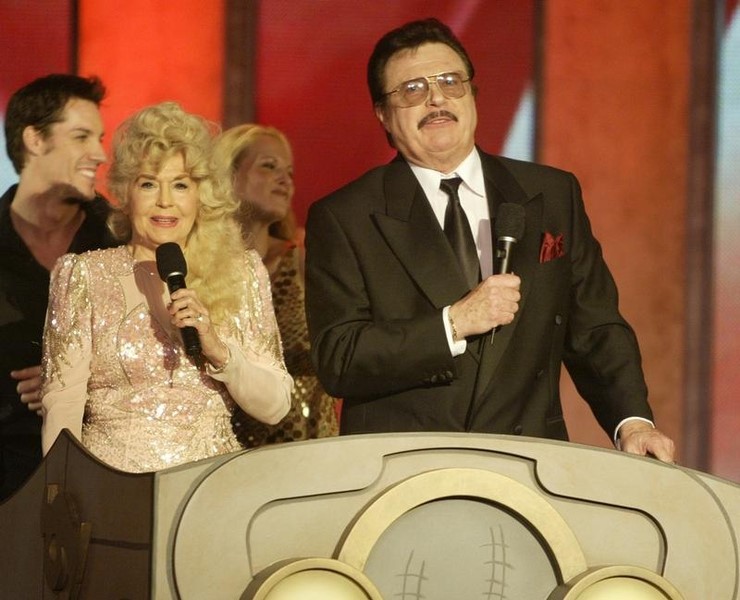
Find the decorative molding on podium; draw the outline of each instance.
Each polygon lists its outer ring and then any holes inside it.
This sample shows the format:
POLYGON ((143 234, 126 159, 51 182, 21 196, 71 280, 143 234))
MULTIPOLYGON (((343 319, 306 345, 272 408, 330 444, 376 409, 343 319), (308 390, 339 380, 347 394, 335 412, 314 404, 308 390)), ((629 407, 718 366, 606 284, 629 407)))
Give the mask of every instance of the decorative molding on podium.
POLYGON ((46 489, 46 497, 41 509, 42 536, 44 541, 43 573, 48 587, 57 594, 60 600, 77 600, 83 581, 87 554, 92 530, 91 523, 81 521, 73 497, 60 489, 59 484, 49 484, 46 489))
MULTIPOLYGON (((559 579, 567 581, 587 570, 587 563, 576 537, 566 523, 547 501, 527 487, 508 477, 481 469, 448 468, 420 473, 390 488, 361 513, 348 529, 338 554, 339 559, 361 570, 365 569, 377 544, 399 520, 407 518, 412 512, 427 506, 458 509, 468 517, 473 503, 500 507, 514 515, 531 534, 542 539, 542 545, 548 549, 547 558, 552 561, 559 579), (469 505, 458 502, 464 497, 469 505)), ((428 540, 428 523, 438 523, 438 528, 445 527, 448 535, 470 540, 469 535, 475 535, 475 531, 467 531, 463 523, 455 523, 453 528, 448 527, 451 515, 447 515, 446 521, 427 517, 426 530, 421 522, 421 544, 428 540)), ((505 553, 512 543, 492 537, 490 564, 492 572, 498 567, 504 571, 512 566, 505 553)), ((471 522, 474 529, 485 523, 485 518, 471 522)), ((490 581, 495 583, 496 577, 492 574, 490 581)), ((404 536, 403 544, 410 536, 404 536)), ((498 580, 505 581, 503 574, 498 580)), ((451 538, 444 540, 449 543, 451 538)))
POLYGON ((618 597, 633 600, 740 600, 740 486, 702 473, 614 451, 540 439, 472 434, 409 434, 353 436, 281 445, 240 452, 159 472, 135 475, 116 471, 94 459, 65 431, 28 484, 0 507, 0 598, 81 599, 113 598, 267 600, 381 600, 468 600, 604 600, 618 597))

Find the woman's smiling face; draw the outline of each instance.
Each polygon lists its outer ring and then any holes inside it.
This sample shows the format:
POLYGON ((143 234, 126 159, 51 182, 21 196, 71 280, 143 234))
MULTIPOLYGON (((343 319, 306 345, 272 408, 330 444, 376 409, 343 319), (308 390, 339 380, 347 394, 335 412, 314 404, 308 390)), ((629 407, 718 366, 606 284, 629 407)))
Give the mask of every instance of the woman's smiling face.
POLYGON ((184 248, 197 216, 199 204, 198 185, 185 170, 183 155, 177 154, 165 160, 157 173, 149 171, 145 167, 134 182, 129 193, 128 212, 132 227, 132 235, 131 244, 134 255, 138 260, 155 258, 156 247, 165 242, 175 242, 184 248))

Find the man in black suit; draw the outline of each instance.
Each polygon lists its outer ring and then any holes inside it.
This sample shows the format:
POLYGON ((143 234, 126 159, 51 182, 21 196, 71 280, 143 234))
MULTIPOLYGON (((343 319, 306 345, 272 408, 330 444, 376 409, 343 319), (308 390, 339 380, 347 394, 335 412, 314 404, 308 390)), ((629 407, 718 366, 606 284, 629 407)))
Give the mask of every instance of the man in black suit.
POLYGON ((501 433, 567 439, 559 392, 560 363, 564 363, 603 429, 626 451, 673 461, 674 443, 654 427, 635 334, 618 312, 616 287, 590 229, 577 180, 571 174, 548 167, 489 155, 475 145, 476 110, 473 66, 464 48, 448 27, 433 18, 409 23, 385 35, 377 44, 368 64, 368 82, 375 112, 398 156, 311 206, 307 223, 307 309, 313 356, 322 383, 330 394, 343 398, 341 433, 428 431, 463 431, 501 433), (510 273, 492 274, 497 260, 496 221, 510 221, 518 240, 509 254, 510 273), (454 235, 455 218, 466 225, 454 235), (467 275, 466 264, 475 263, 467 275))

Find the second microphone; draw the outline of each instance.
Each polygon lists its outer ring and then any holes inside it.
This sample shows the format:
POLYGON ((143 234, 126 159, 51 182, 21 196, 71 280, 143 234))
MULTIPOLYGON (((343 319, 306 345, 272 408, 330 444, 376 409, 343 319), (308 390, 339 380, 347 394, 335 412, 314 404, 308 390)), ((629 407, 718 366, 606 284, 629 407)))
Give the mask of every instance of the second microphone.
MULTIPOLYGON (((174 242, 168 242, 157 246, 156 254, 157 269, 160 277, 167 285, 170 295, 181 288, 186 288, 185 277, 187 273, 187 265, 180 246, 174 242)), ((199 335, 197 329, 191 326, 186 326, 180 330, 187 356, 198 357, 202 352, 199 335)))

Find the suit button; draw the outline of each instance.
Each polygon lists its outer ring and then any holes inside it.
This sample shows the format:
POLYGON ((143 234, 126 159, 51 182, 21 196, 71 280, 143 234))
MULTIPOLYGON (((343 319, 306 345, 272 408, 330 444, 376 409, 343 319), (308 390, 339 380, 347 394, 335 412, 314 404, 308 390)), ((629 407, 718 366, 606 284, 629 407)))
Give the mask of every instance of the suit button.
POLYGON ((541 378, 544 374, 545 372, 543 368, 536 373, 536 379, 537 379, 541 378))
POLYGON ((439 379, 438 375, 434 374, 436 375, 432 375, 429 380, 430 382, 430 383, 434 384, 438 383, 439 379))
POLYGON ((443 373, 443 375, 446 381, 451 381, 453 378, 453 372, 448 370, 443 373))
POLYGON ((556 315, 554 320, 556 325, 561 325, 562 323, 562 315, 558 314, 559 315, 556 315))
POLYGON ((521 435, 523 430, 523 427, 520 425, 516 425, 513 429, 513 433, 516 435, 521 435))

